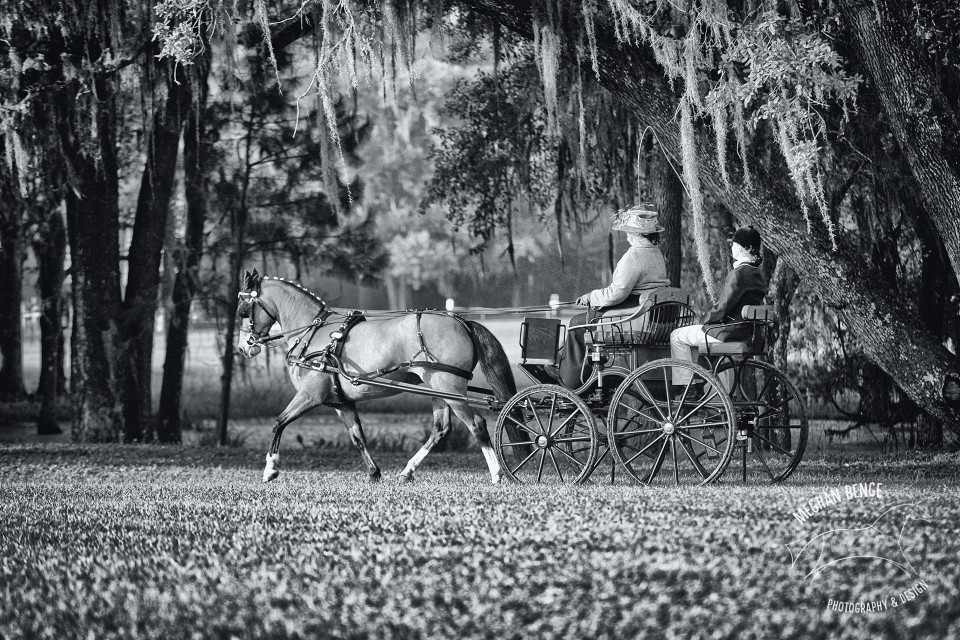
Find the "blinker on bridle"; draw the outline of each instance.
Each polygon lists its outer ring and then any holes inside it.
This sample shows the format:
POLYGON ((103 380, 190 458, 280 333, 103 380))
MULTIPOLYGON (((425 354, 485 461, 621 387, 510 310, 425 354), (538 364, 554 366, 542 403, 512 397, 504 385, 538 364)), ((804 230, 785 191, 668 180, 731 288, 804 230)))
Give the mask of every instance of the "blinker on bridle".
POLYGON ((248 313, 250 337, 246 340, 249 346, 260 344, 269 336, 269 331, 256 331, 255 314, 256 307, 259 306, 263 311, 275 324, 279 320, 268 310, 259 297, 259 289, 250 291, 242 291, 238 292, 238 299, 242 302, 249 304, 248 313))

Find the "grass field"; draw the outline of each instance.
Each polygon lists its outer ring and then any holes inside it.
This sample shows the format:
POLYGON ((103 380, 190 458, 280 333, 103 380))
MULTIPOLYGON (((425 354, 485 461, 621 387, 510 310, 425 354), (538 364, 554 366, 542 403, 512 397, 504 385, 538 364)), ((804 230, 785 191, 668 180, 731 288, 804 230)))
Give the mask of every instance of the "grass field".
POLYGON ((388 479, 377 486, 364 483, 359 457, 348 450, 286 447, 279 481, 260 484, 261 449, 24 444, 0 446, 0 637, 139 637, 532 638, 808 638, 849 637, 951 638, 960 636, 960 494, 957 455, 861 459, 854 463, 832 458, 809 459, 786 487, 744 487, 732 484, 692 489, 650 489, 621 482, 574 487, 492 486, 479 453, 437 454, 428 458, 413 485, 393 482, 406 459, 404 454, 374 452, 388 479), (931 520, 904 528, 903 547, 919 577, 909 577, 883 561, 850 561, 811 583, 791 562, 784 543, 813 535, 819 528, 855 527, 876 517, 885 505, 923 499, 931 520), (882 482, 881 497, 845 500, 800 523, 790 514, 826 490, 859 482, 882 482), (863 614, 836 613, 826 606, 828 599, 871 602, 902 593, 920 580, 929 586, 926 592, 894 609, 863 614))

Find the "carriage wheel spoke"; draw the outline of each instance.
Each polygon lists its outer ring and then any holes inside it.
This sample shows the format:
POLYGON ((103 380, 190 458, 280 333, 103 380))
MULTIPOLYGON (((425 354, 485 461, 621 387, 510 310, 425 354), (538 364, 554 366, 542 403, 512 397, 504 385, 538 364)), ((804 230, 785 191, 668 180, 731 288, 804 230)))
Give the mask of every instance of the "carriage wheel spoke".
POLYGON ((535 437, 541 435, 532 430, 523 423, 519 422, 511 416, 507 415, 507 419, 514 423, 517 426, 531 435, 535 437))
POLYGON ((678 432, 680 436, 688 439, 699 444, 704 447, 710 449, 718 454, 723 455, 723 452, 693 437, 686 433, 678 432))
POLYGON ((691 424, 684 426, 677 426, 676 428, 679 430, 689 430, 693 429, 711 427, 726 426, 728 423, 728 421, 721 421, 719 422, 699 423, 691 424))
POLYGON ((598 459, 591 469, 591 474, 599 467, 601 463, 607 456, 610 452, 610 447, 605 447, 602 455, 598 459))
POLYGON ((555 457, 553 452, 553 448, 546 449, 550 455, 552 463, 556 471, 561 482, 564 482, 563 476, 555 457))
POLYGON ((578 455, 585 452, 589 452, 590 451, 590 447, 587 447, 583 448, 575 449, 571 448, 569 452, 570 453, 574 455, 578 455))
POLYGON ((541 454, 538 466, 537 474, 537 478, 536 482, 539 483, 541 482, 542 475, 546 454, 545 450, 540 449, 541 454))
POLYGON ((547 433, 551 432, 557 401, 557 394, 553 392, 549 416, 548 415, 548 420, 547 433))
POLYGON ((771 479, 772 480, 776 480, 776 477, 771 470, 760 450, 760 447, 756 447, 755 451, 758 457, 762 463, 771 479))
MULTIPOLYGON (((556 448, 555 447, 556 451, 562 454, 568 458, 572 462, 576 465, 578 469, 583 469, 584 465, 580 462, 572 455, 566 451, 562 448, 556 448)), ((551 452, 554 449, 554 448, 551 448, 551 452)))
POLYGON ((661 416, 661 420, 653 420, 656 422, 668 421, 668 417, 664 415, 655 399, 650 394, 648 389, 643 385, 637 381, 633 383, 639 391, 641 396, 656 409, 657 413, 661 416))
POLYGON ((761 389, 758 393, 756 397, 758 401, 762 399, 765 392, 771 383, 775 380, 775 376, 768 373, 767 375, 769 376, 761 389))
POLYGON ((583 435, 585 436, 575 437, 573 436, 553 439, 552 442, 557 443, 587 442, 589 442, 591 439, 589 435, 583 435))
MULTIPOLYGON (((680 399, 678 403, 678 409, 677 414, 679 415, 680 411, 685 403, 687 397, 693 381, 692 375, 685 387, 680 399)), ((666 379, 666 367, 664 367, 664 375, 666 379)), ((668 397, 669 395, 669 385, 668 388, 668 397)))
POLYGON ((753 435, 767 442, 770 446, 784 455, 792 458, 795 455, 791 452, 786 450, 781 447, 776 443, 762 435, 758 433, 754 432, 753 435))
POLYGON ((662 432, 662 429, 658 427, 659 428, 645 429, 632 431, 628 431, 620 432, 615 433, 615 437, 619 438, 624 437, 629 437, 637 435, 647 434, 654 433, 658 433, 662 432))
POLYGON ((676 444, 677 438, 675 437, 670 440, 671 446, 671 451, 673 462, 674 469, 675 473, 675 483, 678 487, 680 483, 679 476, 679 471, 676 448, 676 444))
POLYGON ((649 484, 658 471, 662 463, 664 455, 668 440, 667 438, 664 438, 664 442, 659 451, 657 457, 653 466, 650 471, 649 475, 647 477, 646 483, 649 484))
POLYGON ((716 388, 711 387, 711 393, 700 401, 700 402, 696 407, 681 418, 677 422, 681 423, 685 422, 688 418, 697 412, 713 398, 718 396, 718 392, 716 388))
POLYGON ((531 399, 529 395, 526 399, 528 405, 540 429, 541 433, 545 435, 549 432, 545 430, 541 420, 533 404, 531 399))
POLYGON ((641 455, 660 440, 665 438, 665 435, 660 435, 645 446, 641 449, 637 451, 637 453, 626 461, 624 465, 629 465, 635 459, 641 455))
POLYGON ((663 419, 658 419, 648 415, 644 412, 629 405, 623 404, 622 407, 630 410, 648 420, 655 423, 659 423, 663 422, 663 419))
POLYGON ((704 455, 705 451, 698 456, 693 455, 690 449, 690 445, 685 441, 678 438, 681 444, 682 449, 703 479, 707 479, 707 474, 705 469, 699 461, 700 456, 704 455))
POLYGON ((762 418, 779 413, 782 408, 790 402, 791 398, 787 398, 778 404, 774 405, 767 405, 765 411, 758 413, 757 418, 762 418))
POLYGON ((665 394, 667 415, 671 417, 673 416, 672 404, 670 396, 671 396, 671 386, 668 378, 667 371, 667 367, 662 367, 662 371, 664 383, 665 394))
POLYGON ((501 443, 500 446, 505 447, 530 446, 534 446, 534 442, 526 441, 522 442, 501 443))
POLYGON ((537 453, 537 449, 534 449, 525 459, 518 464, 518 466, 511 471, 511 474, 515 475, 518 470, 523 466, 537 453))
POLYGON ((572 420, 579 415, 579 410, 574 409, 572 413, 564 419, 562 423, 555 429, 552 430, 548 435, 552 438, 566 426, 572 420))

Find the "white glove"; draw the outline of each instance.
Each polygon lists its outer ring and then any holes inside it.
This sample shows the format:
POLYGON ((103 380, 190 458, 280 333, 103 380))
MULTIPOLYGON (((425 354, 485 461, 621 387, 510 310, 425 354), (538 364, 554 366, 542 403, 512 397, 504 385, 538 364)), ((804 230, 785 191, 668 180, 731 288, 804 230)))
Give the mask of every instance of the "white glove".
POLYGON ((590 294, 585 294, 579 297, 574 303, 580 306, 589 306, 590 302, 590 294))

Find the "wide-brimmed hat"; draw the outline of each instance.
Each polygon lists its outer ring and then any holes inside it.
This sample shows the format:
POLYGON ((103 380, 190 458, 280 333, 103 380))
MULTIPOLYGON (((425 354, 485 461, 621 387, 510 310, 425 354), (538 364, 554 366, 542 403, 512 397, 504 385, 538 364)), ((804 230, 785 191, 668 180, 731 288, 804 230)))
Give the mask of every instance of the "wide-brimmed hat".
POLYGON ((658 213, 652 204, 640 204, 622 209, 612 216, 612 229, 616 231, 622 231, 627 233, 644 234, 662 233, 665 229, 658 222, 658 213))

